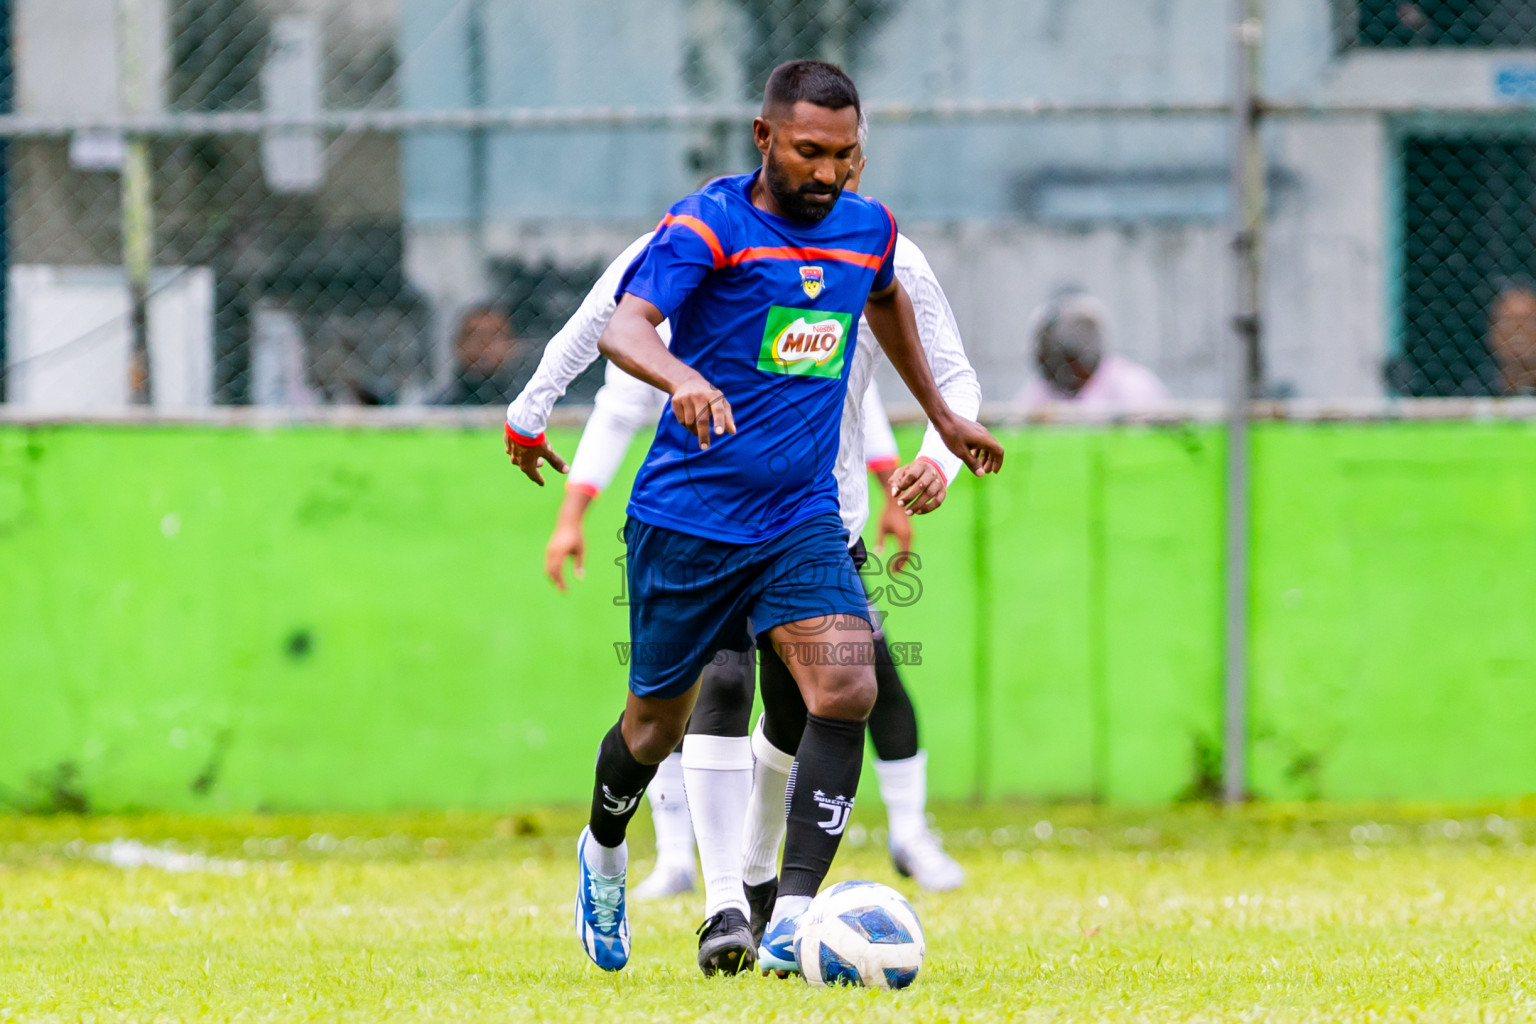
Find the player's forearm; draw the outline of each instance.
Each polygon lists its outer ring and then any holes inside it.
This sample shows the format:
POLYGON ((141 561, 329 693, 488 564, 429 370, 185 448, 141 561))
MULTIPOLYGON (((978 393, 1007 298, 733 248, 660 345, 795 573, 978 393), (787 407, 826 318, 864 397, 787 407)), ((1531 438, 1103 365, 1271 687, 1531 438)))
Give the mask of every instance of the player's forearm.
POLYGON ((629 296, 609 322, 599 341, 599 351, 621 369, 640 380, 669 394, 674 394, 684 382, 702 378, 697 372, 670 353, 657 332, 656 325, 660 323, 659 311, 654 322, 639 310, 627 307, 629 296))
POLYGON ((543 430, 552 407, 564 394, 570 383, 597 358, 596 344, 584 344, 578 331, 566 330, 556 335, 547 346, 533 375, 523 389, 508 406, 507 422, 521 432, 537 434, 543 430))
POLYGON ((580 527, 586 511, 594 499, 593 495, 580 490, 570 489, 566 493, 558 514, 557 520, 560 525, 580 527))
POLYGON ((895 470, 891 468, 874 471, 886 504, 890 504, 894 499, 892 492, 892 481, 895 470))
POLYGON ((904 288, 898 283, 888 295, 879 298, 871 297, 866 307, 865 316, 877 340, 913 396, 919 403, 930 421, 936 424, 948 423, 954 416, 939 390, 931 372, 921 341, 912 304, 904 288))
POLYGON ((622 274, 651 236, 647 234, 636 240, 610 264, 589 291, 576 312, 549 342, 532 377, 519 395, 508 406, 507 423, 520 432, 533 436, 544 430, 551 409, 577 377, 599 358, 598 343, 601 334, 616 308, 614 294, 622 274))
MULTIPOLYGON (((974 373, 966 362, 963 372, 947 372, 939 383, 939 389, 947 405, 958 416, 974 420, 979 414, 981 402, 981 389, 974 373)), ((947 482, 953 483, 963 465, 961 459, 950 451, 934 426, 930 424, 925 430, 917 457, 926 457, 938 465, 944 474, 947 482)))

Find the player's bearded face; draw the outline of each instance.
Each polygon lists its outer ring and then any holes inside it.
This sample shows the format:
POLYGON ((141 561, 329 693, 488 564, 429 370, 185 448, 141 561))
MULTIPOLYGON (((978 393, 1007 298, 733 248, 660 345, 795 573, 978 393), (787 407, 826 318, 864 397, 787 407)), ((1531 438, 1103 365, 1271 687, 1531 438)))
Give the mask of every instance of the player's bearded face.
POLYGON ((826 217, 833 209, 847 179, 847 173, 843 174, 835 184, 826 184, 809 177, 798 181, 796 175, 779 156, 779 148, 776 140, 769 147, 765 164, 765 182, 781 209, 789 219, 810 222, 818 222, 826 217))

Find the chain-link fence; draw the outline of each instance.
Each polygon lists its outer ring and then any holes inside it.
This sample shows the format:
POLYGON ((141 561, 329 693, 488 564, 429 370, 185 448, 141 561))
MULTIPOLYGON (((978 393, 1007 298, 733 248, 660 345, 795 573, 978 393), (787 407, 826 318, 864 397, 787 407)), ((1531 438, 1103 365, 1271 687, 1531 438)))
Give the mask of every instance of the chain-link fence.
MULTIPOLYGON (((589 0, 549 11, 511 0, 11 0, 6 15, 5 117, 5 397, 31 409, 98 410, 149 397, 157 406, 500 403, 526 380, 544 345, 608 262, 677 198, 711 175, 751 168, 751 104, 772 65, 792 55, 838 59, 856 74, 873 117, 866 190, 886 200, 941 275, 994 404, 1081 403, 1121 393, 1107 382, 1129 363, 1156 377, 1161 402, 1223 398, 1233 292, 1231 9, 1203 1, 939 4, 936 0, 655 0, 618 6, 589 0), (1037 313, 1055 297, 1080 291, 1095 300, 1100 385, 1042 373, 1037 313)), ((1270 0, 1262 6, 1263 336, 1256 362, 1258 398, 1339 401, 1529 393, 1536 375, 1536 7, 1523 1, 1270 0)), ((571 401, 589 400, 600 378, 594 369, 572 389, 571 401)))

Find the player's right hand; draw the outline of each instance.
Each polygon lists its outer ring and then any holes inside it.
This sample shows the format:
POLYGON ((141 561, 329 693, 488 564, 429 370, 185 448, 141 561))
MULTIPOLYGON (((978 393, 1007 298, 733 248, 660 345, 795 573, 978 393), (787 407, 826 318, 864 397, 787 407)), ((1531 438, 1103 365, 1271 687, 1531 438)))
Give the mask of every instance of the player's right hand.
POLYGON ((672 409, 679 423, 697 436, 701 449, 708 449, 711 434, 736 433, 736 427, 731 406, 721 391, 710 384, 700 375, 677 388, 672 397, 672 409))
POLYGON ((544 486, 544 480, 540 471, 546 460, 552 468, 563 474, 568 471, 568 465, 550 446, 541 434, 536 444, 524 444, 515 439, 509 425, 504 430, 505 448, 513 467, 519 469, 530 479, 539 486, 544 486))
POLYGON ((564 563, 567 558, 573 559, 573 574, 578 580, 584 577, 584 536, 580 525, 561 522, 557 525, 546 547, 545 558, 546 573, 559 591, 563 593, 568 590, 564 577, 564 563))

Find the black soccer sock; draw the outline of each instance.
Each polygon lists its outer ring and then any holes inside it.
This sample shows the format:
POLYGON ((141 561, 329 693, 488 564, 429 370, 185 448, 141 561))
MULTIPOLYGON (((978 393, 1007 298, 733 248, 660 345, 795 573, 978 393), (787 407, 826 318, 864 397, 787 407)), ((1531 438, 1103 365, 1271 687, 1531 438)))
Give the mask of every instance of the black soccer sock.
MULTIPOLYGON (((915 756, 920 748, 915 710, 892 658, 889 646, 883 636, 877 634, 874 639, 877 698, 869 719, 869 736, 877 757, 884 761, 902 760, 915 756)), ((776 748, 788 752, 798 748, 805 726, 807 711, 797 683, 770 643, 761 645, 760 685, 762 690, 765 738, 776 748)))
POLYGON ((813 897, 828 872, 849 820, 861 772, 865 727, 865 722, 831 719, 811 714, 807 719, 786 797, 789 809, 779 895, 813 897))
POLYGON ((741 652, 722 649, 706 666, 701 675, 699 695, 687 728, 687 734, 729 738, 744 737, 750 735, 751 713, 755 685, 756 661, 753 650, 741 652))
POLYGON ((800 746, 806 723, 807 709, 798 685, 789 669, 765 635, 760 640, 758 647, 760 663, 759 680, 762 696, 764 737, 778 750, 788 753, 796 751, 800 746))
POLYGON ((877 757, 883 761, 898 761, 916 756, 919 750, 918 728, 913 705, 893 661, 890 649, 883 635, 877 633, 874 639, 877 698, 869 718, 869 736, 877 757))
POLYGON ((599 748, 595 771, 595 782, 589 822, 593 838, 604 847, 618 847, 624 840, 628 823, 636 812, 645 789, 656 774, 659 765, 643 765, 633 757, 622 734, 622 717, 603 738, 599 748))

